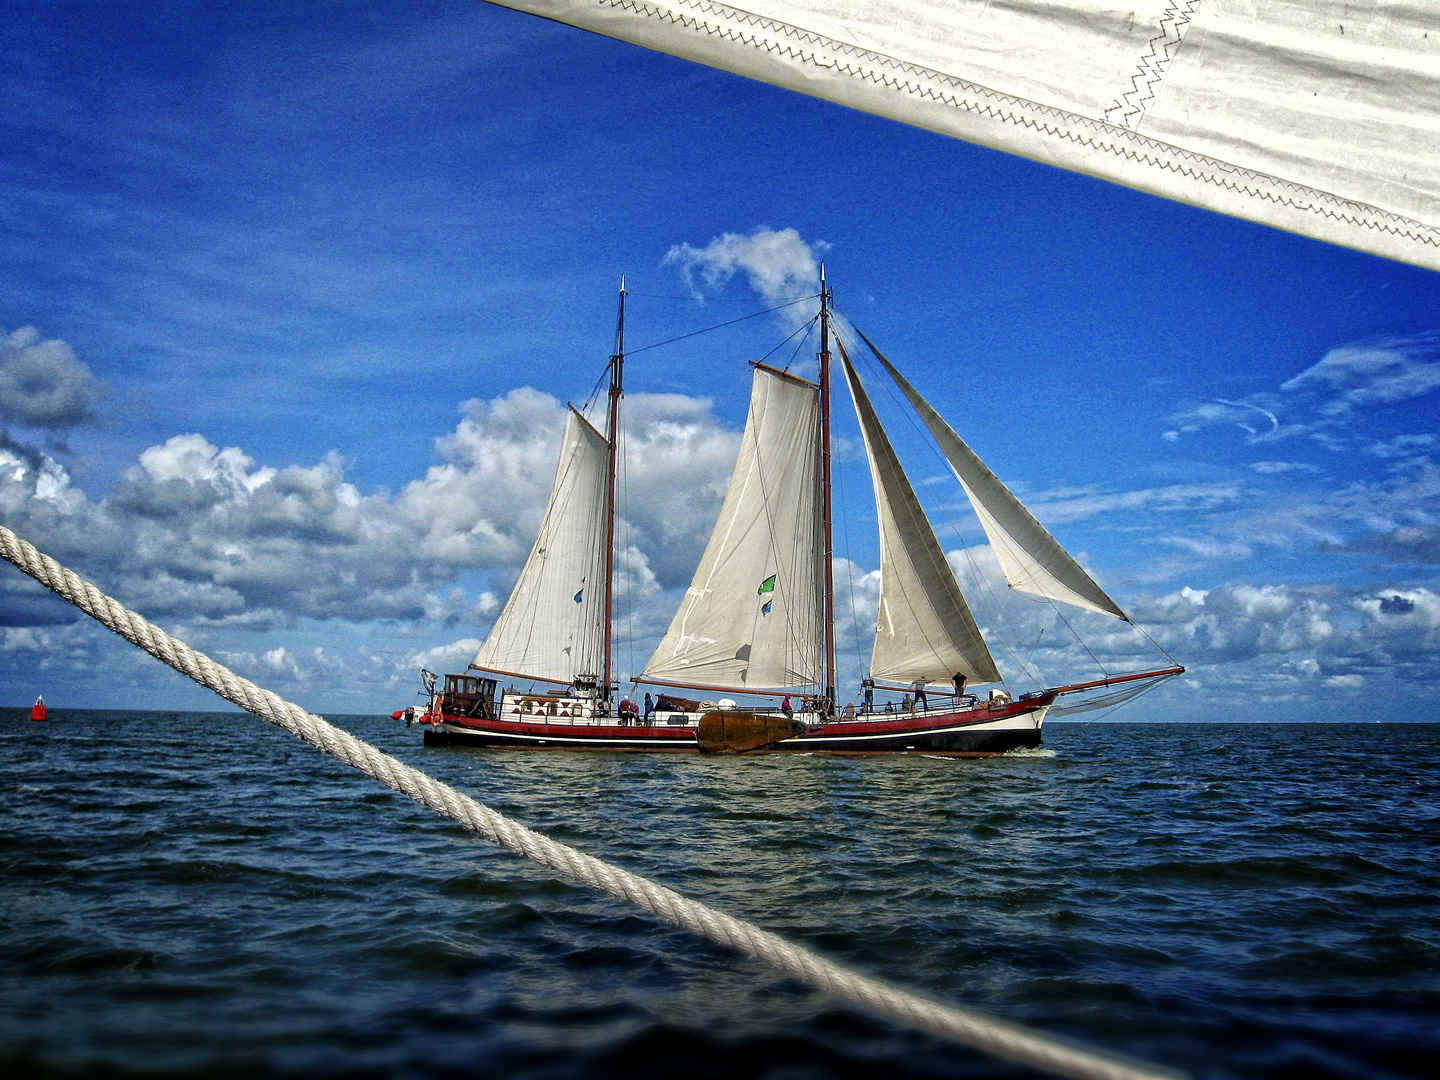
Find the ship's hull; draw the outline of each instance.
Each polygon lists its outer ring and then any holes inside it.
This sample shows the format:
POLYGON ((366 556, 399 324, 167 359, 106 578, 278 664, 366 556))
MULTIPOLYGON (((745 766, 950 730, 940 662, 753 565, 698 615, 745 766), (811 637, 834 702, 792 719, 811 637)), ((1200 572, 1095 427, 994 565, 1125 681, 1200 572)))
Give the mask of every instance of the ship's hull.
MULTIPOLYGON (((799 734, 744 749, 743 753, 808 753, 853 754, 904 753, 958 756, 984 756, 1040 746, 1043 718, 1053 698, 1049 695, 992 708, 985 706, 959 712, 939 709, 916 713, 898 712, 807 724, 799 734)), ((553 723, 443 716, 440 724, 425 733, 425 745, 540 750, 596 750, 616 752, 727 752, 727 746, 703 740, 701 716, 676 714, 649 725, 621 725, 611 722, 553 723)))

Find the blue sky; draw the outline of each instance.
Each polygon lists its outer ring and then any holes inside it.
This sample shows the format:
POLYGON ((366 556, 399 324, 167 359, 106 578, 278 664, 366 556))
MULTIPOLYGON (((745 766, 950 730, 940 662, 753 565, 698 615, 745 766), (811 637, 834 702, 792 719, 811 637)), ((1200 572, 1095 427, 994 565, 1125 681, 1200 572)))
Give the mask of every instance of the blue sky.
MULTIPOLYGON (((1382 697, 1402 715, 1437 719, 1440 522, 1436 405, 1440 384, 1440 276, 1064 173, 481 3, 380 5, 70 5, 13 12, 0 52, 0 327, 0 520, 202 649, 317 711, 388 711, 410 701, 419 665, 463 667, 523 560, 548 488, 564 401, 585 398, 609 352, 619 274, 629 274, 632 348, 758 309, 757 297, 795 285, 822 255, 839 304, 1191 674, 1119 716, 1333 718, 1382 697)), ((637 667, 674 609, 718 506, 745 413, 748 367, 791 329, 778 316, 636 356, 630 364, 632 599, 637 667)), ((9 573, 0 582, 2 700, 122 707, 209 707, 214 701, 9 573)), ((840 410, 846 598, 864 631, 877 560, 853 418, 840 410)), ((984 541, 923 447, 900 442, 945 540, 986 573, 984 541)), ((1036 652, 1048 677, 1088 676, 1084 654, 1049 639, 1036 652)), ((1024 606, 981 623, 1018 629, 1028 651, 1042 615, 1024 606)))

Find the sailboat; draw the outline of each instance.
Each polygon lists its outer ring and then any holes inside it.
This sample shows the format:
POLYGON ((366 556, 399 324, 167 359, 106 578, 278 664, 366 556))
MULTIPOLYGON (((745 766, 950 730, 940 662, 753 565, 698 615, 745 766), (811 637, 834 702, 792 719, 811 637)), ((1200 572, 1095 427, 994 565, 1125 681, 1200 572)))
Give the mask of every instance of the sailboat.
MULTIPOLYGON (((507 602, 467 671, 429 686, 425 745, 702 753, 914 753, 975 757, 1040 746, 1043 720, 1061 698, 1081 697, 1070 709, 1119 702, 1184 671, 1178 664, 1011 695, 831 315, 834 303, 820 267, 818 379, 754 362, 751 398, 737 462, 717 521, 677 613, 634 685, 654 686, 660 695, 645 712, 618 694, 611 661, 616 474, 625 355, 623 279, 603 430, 570 406, 554 483, 538 535, 507 602), (832 337, 858 419, 874 487, 879 527, 881 575, 876 636, 860 707, 837 708, 831 474, 832 337), (730 694, 762 697, 779 703, 740 707, 730 694), (878 705, 876 690, 905 698, 878 705)), ((1129 623, 1128 615, 1060 545, 864 334, 851 326, 851 347, 867 348, 933 439, 973 506, 1011 589, 1129 623)))

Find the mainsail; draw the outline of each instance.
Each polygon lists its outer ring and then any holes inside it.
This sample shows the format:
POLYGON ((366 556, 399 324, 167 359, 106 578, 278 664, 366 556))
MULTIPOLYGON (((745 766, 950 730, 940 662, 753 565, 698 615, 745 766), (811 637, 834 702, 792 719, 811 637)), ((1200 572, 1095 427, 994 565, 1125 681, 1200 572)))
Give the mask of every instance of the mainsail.
POLYGON ((881 579, 877 628, 870 673, 875 678, 908 681, 919 676, 946 683, 958 671, 973 683, 1001 682, 1001 676, 964 599, 952 571, 842 343, 840 350, 845 373, 860 424, 874 485, 880 531, 881 579))
POLYGON ((816 384, 762 365, 756 365, 749 411, 735 470, 716 525, 690 586, 668 630, 643 672, 643 680, 737 690, 820 687, 823 674, 824 625, 820 402, 816 384))
POLYGON ((584 675, 596 679, 602 671, 606 614, 604 579, 609 554, 606 527, 609 497, 609 444, 605 437, 572 407, 569 412, 556 478, 538 536, 507 603, 470 666, 481 669, 565 683, 584 675))
POLYGON ((1127 621, 1128 616, 1046 530, 996 476, 864 335, 860 335, 925 423, 965 491, 987 535, 1009 585, 1019 591, 1065 603, 1127 621))

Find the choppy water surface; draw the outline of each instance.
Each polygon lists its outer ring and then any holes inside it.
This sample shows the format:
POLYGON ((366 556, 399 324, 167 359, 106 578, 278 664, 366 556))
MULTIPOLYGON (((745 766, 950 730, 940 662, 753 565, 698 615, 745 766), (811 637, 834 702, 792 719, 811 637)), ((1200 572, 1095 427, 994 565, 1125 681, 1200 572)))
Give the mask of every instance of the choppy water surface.
MULTIPOLYGON (((350 717, 343 725, 528 824, 899 983, 1207 1077, 1430 1076, 1440 1049, 1440 725, 1313 726, 1052 724, 1043 751, 991 760, 665 757, 422 750, 418 732, 382 718, 350 717)), ((0 713, 0 1067, 10 1076, 203 1075, 602 1077, 968 1077, 1020 1075, 926 1036, 892 1028, 617 903, 568 886, 245 715, 55 712, 43 727, 11 709, 0 713)))

